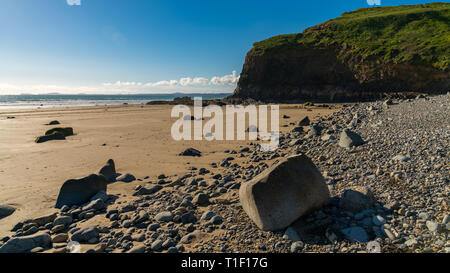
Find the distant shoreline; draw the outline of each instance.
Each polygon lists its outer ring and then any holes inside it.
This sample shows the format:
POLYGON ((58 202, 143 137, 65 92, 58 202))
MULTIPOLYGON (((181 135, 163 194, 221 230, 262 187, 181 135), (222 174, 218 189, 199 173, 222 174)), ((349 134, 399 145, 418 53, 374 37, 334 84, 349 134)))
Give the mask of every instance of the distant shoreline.
POLYGON ((82 106, 99 106, 132 104, 134 105, 145 104, 151 101, 172 101, 176 98, 181 97, 188 97, 192 98, 197 97, 202 97, 202 99, 222 99, 232 94, 230 93, 172 93, 170 94, 116 94, 112 95, 104 94, 97 94, 93 95, 83 94, 48 94, 34 95, 30 94, 12 95, 0 95, 0 109, 35 108, 50 108, 59 107, 82 106))

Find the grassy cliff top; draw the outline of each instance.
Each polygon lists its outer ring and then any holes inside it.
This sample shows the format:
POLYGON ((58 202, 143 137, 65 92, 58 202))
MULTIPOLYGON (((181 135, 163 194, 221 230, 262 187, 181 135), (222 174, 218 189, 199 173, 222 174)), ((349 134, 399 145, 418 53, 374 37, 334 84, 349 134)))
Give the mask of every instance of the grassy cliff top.
POLYGON ((358 56, 364 59, 372 56, 396 63, 405 63, 431 65, 442 70, 448 70, 450 62, 450 3, 431 3, 431 4, 388 7, 380 7, 359 9, 355 11, 345 13, 340 17, 307 29, 302 34, 290 34, 276 36, 254 44, 254 53, 261 54, 269 50, 302 45, 323 48, 334 46, 344 48, 338 57, 342 59, 352 56, 358 56))

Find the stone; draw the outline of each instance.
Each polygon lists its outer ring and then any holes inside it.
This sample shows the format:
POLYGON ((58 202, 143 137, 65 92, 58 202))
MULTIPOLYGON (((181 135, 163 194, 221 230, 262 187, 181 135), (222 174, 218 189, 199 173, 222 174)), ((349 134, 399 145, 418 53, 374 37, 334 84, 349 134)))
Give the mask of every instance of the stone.
POLYGON ((342 196, 339 202, 339 205, 342 209, 353 212, 358 212, 367 209, 373 205, 375 201, 373 194, 368 187, 355 186, 350 189, 345 191, 342 196))
POLYGON ((340 137, 338 144, 341 147, 345 148, 349 148, 355 146, 359 146, 363 144, 364 144, 364 142, 361 137, 357 134, 353 132, 348 129, 345 129, 341 132, 340 137))
POLYGON ((327 134, 326 134, 322 136, 321 139, 323 141, 334 140, 335 138, 334 136, 327 134))
POLYGON ((118 181, 128 183, 136 180, 135 176, 131 175, 133 174, 126 173, 126 174, 121 175, 115 179, 118 181))
POLYGON ((42 143, 47 142, 53 140, 64 140, 67 138, 62 134, 58 133, 54 133, 54 134, 42 136, 37 137, 35 141, 37 143, 42 143))
POLYGON ((50 235, 47 233, 37 233, 29 236, 19 237, 13 238, 7 241, 4 245, 0 247, 0 253, 24 253, 38 247, 41 247, 45 249, 50 248, 52 243, 50 235))
POLYGON ((157 192, 163 188, 163 186, 155 184, 156 185, 152 185, 141 187, 134 193, 133 192, 133 196, 138 196, 149 195, 157 192))
POLYGON ((301 120, 298 125, 299 126, 309 126, 310 124, 310 120, 308 116, 307 116, 301 120))
POLYGON ((95 195, 100 191, 106 191, 107 187, 107 181, 105 177, 101 175, 92 174, 86 177, 79 179, 72 179, 65 182, 61 187, 55 207, 60 208, 65 205, 71 206, 74 205, 79 205, 87 202, 95 195))
POLYGON ((55 134, 60 134, 64 136, 65 137, 74 135, 73 128, 69 127, 65 127, 67 128, 54 128, 47 131, 46 131, 45 135, 47 136, 55 134))
POLYGON ((31 222, 37 224, 39 226, 43 226, 49 223, 52 223, 57 217, 57 213, 55 212, 47 215, 41 216, 31 220, 31 222))
POLYGON ((8 216, 9 216, 15 212, 15 208, 11 206, 7 205, 0 205, 0 219, 4 218, 8 216))
POLYGON ((155 217, 155 220, 162 222, 168 222, 172 221, 173 217, 173 214, 171 212, 167 211, 163 212, 158 213, 155 217))
POLYGON ((94 238, 97 238, 99 235, 99 230, 97 226, 91 226, 93 227, 89 227, 83 228, 77 231, 71 235, 71 241, 82 242, 87 242, 94 238))
POLYGON ((86 211, 93 210, 95 211, 104 209, 105 207, 106 209, 106 205, 102 199, 99 199, 91 201, 82 207, 82 210, 86 211))
POLYGON ((178 155, 182 156, 190 156, 199 157, 201 156, 201 152, 193 148, 189 148, 187 149, 183 152, 178 155))
POLYGON ((344 229, 341 230, 341 231, 345 236, 345 237, 353 243, 358 242, 368 242, 368 236, 365 230, 361 227, 357 227, 352 227, 344 229))
POLYGON ((374 225, 379 226, 384 225, 382 224, 386 223, 386 221, 382 216, 378 215, 374 215, 372 219, 374 225))
POLYGON ((156 240, 151 244, 151 248, 153 251, 157 251, 161 249, 162 247, 162 242, 163 244, 162 240, 156 240))
POLYGON ((296 241, 292 243, 291 246, 290 251, 291 249, 291 253, 297 253, 304 249, 304 243, 300 241, 296 241))
POLYGON ((411 159, 403 155, 397 155, 392 158, 393 161, 397 161, 406 162, 410 160, 411 159))
POLYGON ((131 249, 127 251, 127 253, 131 253, 138 254, 145 253, 146 247, 145 245, 141 244, 139 245, 137 245, 132 248, 131 249))
POLYGON ((193 202, 194 204, 203 206, 209 204, 209 197, 208 195, 203 193, 199 193, 194 197, 193 202))
POLYGON ((327 186, 320 172, 308 157, 304 155, 296 155, 280 160, 280 162, 267 169, 255 177, 250 181, 241 185, 239 192, 240 201, 244 210, 260 229, 273 231, 283 229, 287 227, 300 217, 327 204, 330 198, 330 194, 327 186))
POLYGON ((301 239, 297 232, 292 227, 288 227, 285 232, 283 237, 285 237, 290 240, 294 242, 298 241, 302 240, 301 239))
POLYGON ((58 125, 61 123, 57 120, 54 120, 50 122, 45 125, 58 125))
POLYGON ((71 224, 73 220, 71 216, 60 216, 56 218, 53 223, 54 226, 61 225, 67 226, 67 225, 71 224))
POLYGON ((426 225, 429 231, 433 233, 437 233, 439 231, 440 227, 439 223, 432 221, 426 221, 426 225))
POLYGON ((55 243, 62 243, 67 242, 67 241, 69 237, 67 233, 60 233, 58 234, 57 234, 53 236, 52 237, 52 242, 55 243))
POLYGON ((207 211, 203 213, 201 217, 201 220, 205 220, 207 221, 209 220, 216 215, 214 211, 207 211))
POLYGON ((96 201, 96 200, 100 199, 104 202, 106 202, 109 198, 109 197, 106 193, 105 191, 99 191, 98 193, 93 196, 90 200, 92 201, 96 201))
POLYGON ((188 244, 197 237, 196 236, 194 233, 190 233, 182 237, 180 241, 178 242, 181 244, 188 244))
POLYGON ((99 170, 98 174, 104 176, 108 182, 114 182, 116 178, 117 174, 116 173, 115 164, 113 159, 109 159, 105 165, 99 170))

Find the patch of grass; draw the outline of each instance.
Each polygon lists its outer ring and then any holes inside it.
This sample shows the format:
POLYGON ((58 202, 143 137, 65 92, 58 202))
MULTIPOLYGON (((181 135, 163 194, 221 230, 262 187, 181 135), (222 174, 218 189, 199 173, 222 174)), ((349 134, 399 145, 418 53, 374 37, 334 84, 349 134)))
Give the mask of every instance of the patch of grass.
POLYGON ((274 49, 303 46, 325 48, 335 46, 340 49, 338 57, 343 60, 356 57, 362 60, 374 57, 395 63, 402 63, 431 65, 442 70, 448 70, 450 62, 450 3, 433 3, 431 4, 389 7, 381 7, 362 9, 345 13, 340 17, 307 29, 302 34, 290 34, 276 36, 260 42, 256 42, 253 49, 255 53, 261 54, 274 49))

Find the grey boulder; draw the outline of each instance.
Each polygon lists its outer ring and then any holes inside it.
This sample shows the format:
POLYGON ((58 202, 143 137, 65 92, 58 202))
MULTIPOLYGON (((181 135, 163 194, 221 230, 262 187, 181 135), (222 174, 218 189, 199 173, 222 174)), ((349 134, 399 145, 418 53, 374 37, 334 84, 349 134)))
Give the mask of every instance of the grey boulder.
POLYGON ((304 215, 327 204, 330 198, 330 194, 327 186, 320 172, 308 157, 304 155, 298 155, 283 159, 277 164, 264 171, 250 181, 241 185, 239 193, 241 203, 244 210, 260 229, 265 230, 280 230, 285 228, 304 215))

